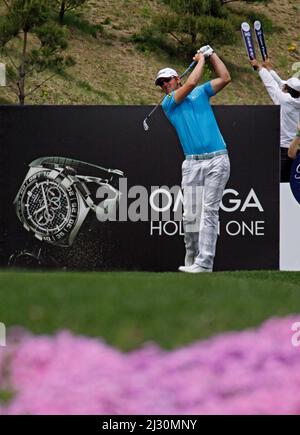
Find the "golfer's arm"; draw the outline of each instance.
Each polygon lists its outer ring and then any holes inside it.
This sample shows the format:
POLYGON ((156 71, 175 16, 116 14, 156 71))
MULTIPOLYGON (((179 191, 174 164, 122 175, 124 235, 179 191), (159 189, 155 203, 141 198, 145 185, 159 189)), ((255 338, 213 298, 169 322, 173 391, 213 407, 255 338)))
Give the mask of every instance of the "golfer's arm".
POLYGON ((296 136, 291 143, 288 150, 288 157, 292 159, 295 159, 297 155, 297 151, 299 150, 300 144, 300 137, 298 136, 296 136))
POLYGON ((215 79, 211 80, 211 85, 213 89, 215 94, 217 93, 230 83, 231 79, 230 73, 229 72, 227 68, 223 62, 216 53, 213 53, 209 58, 212 66, 215 72, 218 77, 215 79))
POLYGON ((174 98, 176 102, 177 103, 178 103, 182 102, 187 95, 196 87, 202 75, 204 67, 205 59, 203 58, 198 61, 198 62, 196 66, 188 78, 184 85, 175 91, 174 98))

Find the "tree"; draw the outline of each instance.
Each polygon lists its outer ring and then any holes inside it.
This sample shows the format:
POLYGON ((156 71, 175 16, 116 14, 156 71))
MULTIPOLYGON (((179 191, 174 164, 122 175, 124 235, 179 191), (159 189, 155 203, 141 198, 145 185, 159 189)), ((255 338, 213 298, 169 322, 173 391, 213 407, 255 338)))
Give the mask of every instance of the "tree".
POLYGON ((63 24, 64 18, 65 13, 69 11, 77 8, 82 5, 87 1, 85 0, 56 0, 56 1, 59 5, 60 9, 59 10, 59 20, 61 24, 63 24))
MULTIPOLYGON (((229 7, 227 4, 238 0, 161 0, 161 2, 169 6, 169 11, 165 13, 160 13, 153 17, 152 23, 149 27, 142 29, 142 35, 136 35, 136 41, 147 43, 154 48, 155 44, 172 53, 181 49, 188 55, 198 46, 209 43, 212 44, 233 44, 236 40, 236 32, 240 27, 240 23, 247 18, 229 7), (173 49, 172 40, 177 45, 176 50, 173 49)), ((267 2, 272 0, 241 0, 241 3, 267 2)))
POLYGON ((53 17, 54 16, 55 0, 3 0, 6 7, 6 14, 0 17, 0 48, 9 59, 11 64, 7 67, 8 86, 18 97, 20 104, 24 104, 26 97, 34 92, 59 71, 61 71, 66 67, 75 63, 73 59, 62 54, 67 47, 67 35, 66 30, 54 22, 53 17), (48 69, 53 71, 52 75, 26 93, 25 90, 26 79, 35 73, 40 73, 48 69))

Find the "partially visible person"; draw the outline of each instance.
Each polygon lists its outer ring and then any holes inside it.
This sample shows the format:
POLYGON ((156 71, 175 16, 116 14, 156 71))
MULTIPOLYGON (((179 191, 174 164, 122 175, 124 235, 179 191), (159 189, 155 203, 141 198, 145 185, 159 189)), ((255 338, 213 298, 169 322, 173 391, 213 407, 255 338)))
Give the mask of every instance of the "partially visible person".
POLYGON ((288 155, 290 159, 295 159, 297 156, 298 152, 300 149, 300 124, 299 122, 296 135, 292 141, 289 147, 288 151, 288 155))
POLYGON ((286 81, 282 80, 278 74, 273 70, 272 65, 269 59, 266 59, 261 65, 256 59, 249 61, 256 71, 258 70, 260 77, 264 84, 274 104, 279 105, 281 109, 280 122, 280 137, 281 159, 281 182, 289 182, 292 162, 288 155, 288 149, 294 137, 300 117, 300 80, 295 77, 291 77, 286 81))

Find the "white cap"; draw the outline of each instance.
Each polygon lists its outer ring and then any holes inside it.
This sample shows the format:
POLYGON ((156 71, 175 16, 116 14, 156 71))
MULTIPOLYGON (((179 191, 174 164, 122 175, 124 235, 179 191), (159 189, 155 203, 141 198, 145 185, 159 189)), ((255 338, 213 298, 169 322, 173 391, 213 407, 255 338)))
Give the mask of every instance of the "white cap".
POLYGON ((157 83, 160 78, 167 78, 174 77, 178 77, 178 74, 174 69, 170 68, 163 68, 165 69, 161 69, 158 73, 155 80, 155 85, 159 84, 157 83))
POLYGON ((300 92, 300 80, 298 78, 294 77, 291 78, 290 78, 286 81, 283 82, 283 83, 288 85, 291 88, 299 92, 300 92))

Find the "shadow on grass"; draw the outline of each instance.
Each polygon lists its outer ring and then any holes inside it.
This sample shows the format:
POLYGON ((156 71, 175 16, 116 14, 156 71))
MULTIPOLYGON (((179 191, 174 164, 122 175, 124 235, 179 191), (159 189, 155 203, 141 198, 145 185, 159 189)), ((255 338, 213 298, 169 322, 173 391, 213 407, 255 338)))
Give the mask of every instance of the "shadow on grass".
POLYGON ((65 15, 63 24, 67 26, 68 27, 75 28, 82 33, 97 38, 99 32, 101 35, 103 32, 103 26, 100 24, 92 24, 87 20, 74 13, 69 13, 65 15))
POLYGON ((66 71, 61 71, 57 73, 60 77, 67 81, 72 82, 79 88, 87 92, 88 93, 92 93, 99 96, 99 97, 104 98, 109 102, 113 102, 113 100, 111 96, 106 92, 95 88, 91 86, 89 82, 85 80, 79 80, 71 74, 66 71))
POLYGON ((88 92, 89 92, 93 93, 103 98, 105 98, 109 101, 110 101, 111 103, 112 99, 109 94, 104 91, 99 90, 92 87, 89 82, 88 82, 84 80, 76 80, 76 85, 80 88, 88 92))

